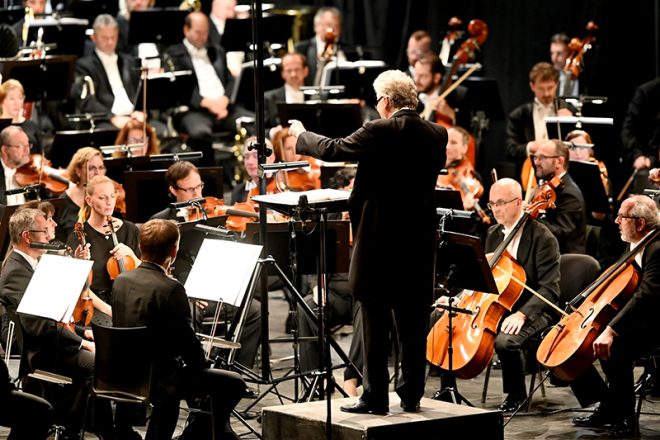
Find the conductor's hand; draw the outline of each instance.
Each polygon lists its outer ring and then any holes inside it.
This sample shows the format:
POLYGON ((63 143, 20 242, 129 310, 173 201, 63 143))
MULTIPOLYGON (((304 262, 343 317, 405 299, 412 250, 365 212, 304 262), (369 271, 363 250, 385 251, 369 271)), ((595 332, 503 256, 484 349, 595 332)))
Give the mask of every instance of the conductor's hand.
POLYGON ((302 133, 306 131, 306 130, 303 124, 298 120, 289 120, 290 127, 289 128, 289 135, 294 137, 297 139, 298 136, 302 133))
POLYGON ((604 360, 609 359, 611 352, 611 347, 614 341, 615 336, 617 336, 616 332, 608 326, 598 337, 593 343, 594 355, 598 358, 604 360))
POLYGON ((516 312, 504 319, 501 328, 501 333, 507 334, 518 335, 527 317, 522 313, 520 312, 516 312))

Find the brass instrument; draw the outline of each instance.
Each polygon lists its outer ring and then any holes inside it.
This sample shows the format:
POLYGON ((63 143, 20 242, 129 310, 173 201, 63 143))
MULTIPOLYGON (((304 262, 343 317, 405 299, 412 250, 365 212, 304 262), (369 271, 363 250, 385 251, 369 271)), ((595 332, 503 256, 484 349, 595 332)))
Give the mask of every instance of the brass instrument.
POLYGON ((30 7, 26 7, 25 12, 24 21, 22 29, 22 40, 24 45, 27 45, 29 27, 34 21, 34 10, 30 7))
POLYGON ((201 0, 184 0, 180 3, 179 8, 179 10, 200 11, 202 10, 201 0))
POLYGON ((235 182, 239 183, 250 179, 244 165, 244 157, 243 155, 245 144, 249 134, 246 125, 255 123, 254 118, 248 117, 238 117, 235 122, 236 129, 235 142, 231 149, 235 160, 234 169, 234 174, 233 178, 235 182))

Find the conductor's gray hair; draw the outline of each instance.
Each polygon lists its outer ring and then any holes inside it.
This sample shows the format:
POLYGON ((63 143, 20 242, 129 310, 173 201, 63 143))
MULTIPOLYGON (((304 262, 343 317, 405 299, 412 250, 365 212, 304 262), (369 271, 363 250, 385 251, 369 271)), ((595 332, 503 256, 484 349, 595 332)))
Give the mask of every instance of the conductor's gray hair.
POLYGON ((389 70, 380 74, 375 80, 373 85, 377 98, 385 97, 389 98, 392 106, 397 110, 405 107, 415 109, 418 104, 417 92, 415 84, 412 78, 401 71, 397 70, 389 70))

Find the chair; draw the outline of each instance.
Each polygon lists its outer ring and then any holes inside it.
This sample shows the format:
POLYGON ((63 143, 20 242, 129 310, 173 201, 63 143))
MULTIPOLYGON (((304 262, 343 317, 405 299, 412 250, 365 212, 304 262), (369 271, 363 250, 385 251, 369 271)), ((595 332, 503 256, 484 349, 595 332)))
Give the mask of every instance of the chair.
POLYGON ((636 408, 636 417, 637 423, 639 426, 639 416, 640 418, 642 404, 652 387, 656 387, 659 385, 654 383, 654 381, 658 380, 658 373, 660 370, 660 348, 657 348, 650 351, 647 355, 642 356, 637 363, 642 365, 644 369, 642 374, 635 385, 635 392, 639 395, 636 408))
MULTIPOLYGON (((564 306, 584 290, 591 282, 595 280, 600 271, 600 265, 594 257, 584 254, 569 254, 560 254, 559 269, 560 273, 559 292, 559 308, 564 306)), ((534 357, 532 362, 527 362, 528 366, 534 373, 531 377, 527 403, 527 410, 529 410, 532 396, 535 389, 535 382, 536 378, 535 374, 539 374, 540 384, 542 388, 544 379, 541 378, 541 373, 542 367, 535 359, 536 348, 540 343, 541 337, 534 337, 529 342, 528 353, 534 357)), ((491 364, 487 367, 481 402, 485 403, 490 374, 491 364)), ((545 396, 545 388, 542 389, 543 396, 545 396)))
MULTIPOLYGON (((149 334, 146 327, 123 328, 102 326, 91 323, 96 346, 93 381, 89 398, 101 398, 123 403, 134 404, 146 407, 149 403, 152 371, 152 358, 149 348, 149 334)), ((83 424, 83 436, 86 428, 83 424)))

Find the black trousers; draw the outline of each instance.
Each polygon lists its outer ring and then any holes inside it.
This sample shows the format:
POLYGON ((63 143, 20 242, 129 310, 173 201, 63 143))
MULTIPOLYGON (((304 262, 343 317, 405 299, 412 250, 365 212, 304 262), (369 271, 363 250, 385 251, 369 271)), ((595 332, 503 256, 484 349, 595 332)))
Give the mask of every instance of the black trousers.
POLYGON ((361 301, 364 326, 364 350, 363 387, 364 391, 361 399, 371 406, 378 407, 384 407, 389 406, 388 390, 389 386, 388 356, 390 347, 389 332, 390 318, 393 310, 400 347, 401 366, 396 391, 402 402, 408 405, 414 405, 423 397, 425 384, 426 354, 426 341, 428 313, 428 304, 412 304, 400 305, 392 307, 380 302, 373 302, 361 301))
POLYGON ((10 440, 33 440, 46 439, 50 428, 54 423, 55 420, 53 408, 48 401, 34 395, 18 391, 10 391, 9 395, 5 397, 0 397, 0 405, 2 409, 0 412, 0 425, 12 428, 8 438, 10 440))
POLYGON ((501 362, 503 383, 503 392, 523 398, 526 396, 525 375, 525 368, 526 362, 525 351, 531 338, 537 336, 545 329, 555 321, 548 313, 541 313, 535 320, 526 320, 518 335, 512 335, 506 334, 499 332, 495 339, 495 350, 501 362))
POLYGON ((170 440, 174 432, 178 418, 181 397, 190 399, 199 398, 204 402, 202 408, 210 410, 212 414, 211 420, 212 428, 208 422, 208 418, 202 417, 196 418, 195 422, 188 425, 182 434, 182 438, 193 438, 201 440, 212 439, 235 438, 228 422, 232 411, 243 395, 246 385, 240 375, 229 371, 214 369, 205 369, 191 376, 180 387, 182 394, 178 397, 161 394, 153 401, 154 405, 146 436, 146 440, 170 440), (214 431, 215 436, 211 436, 214 431))

